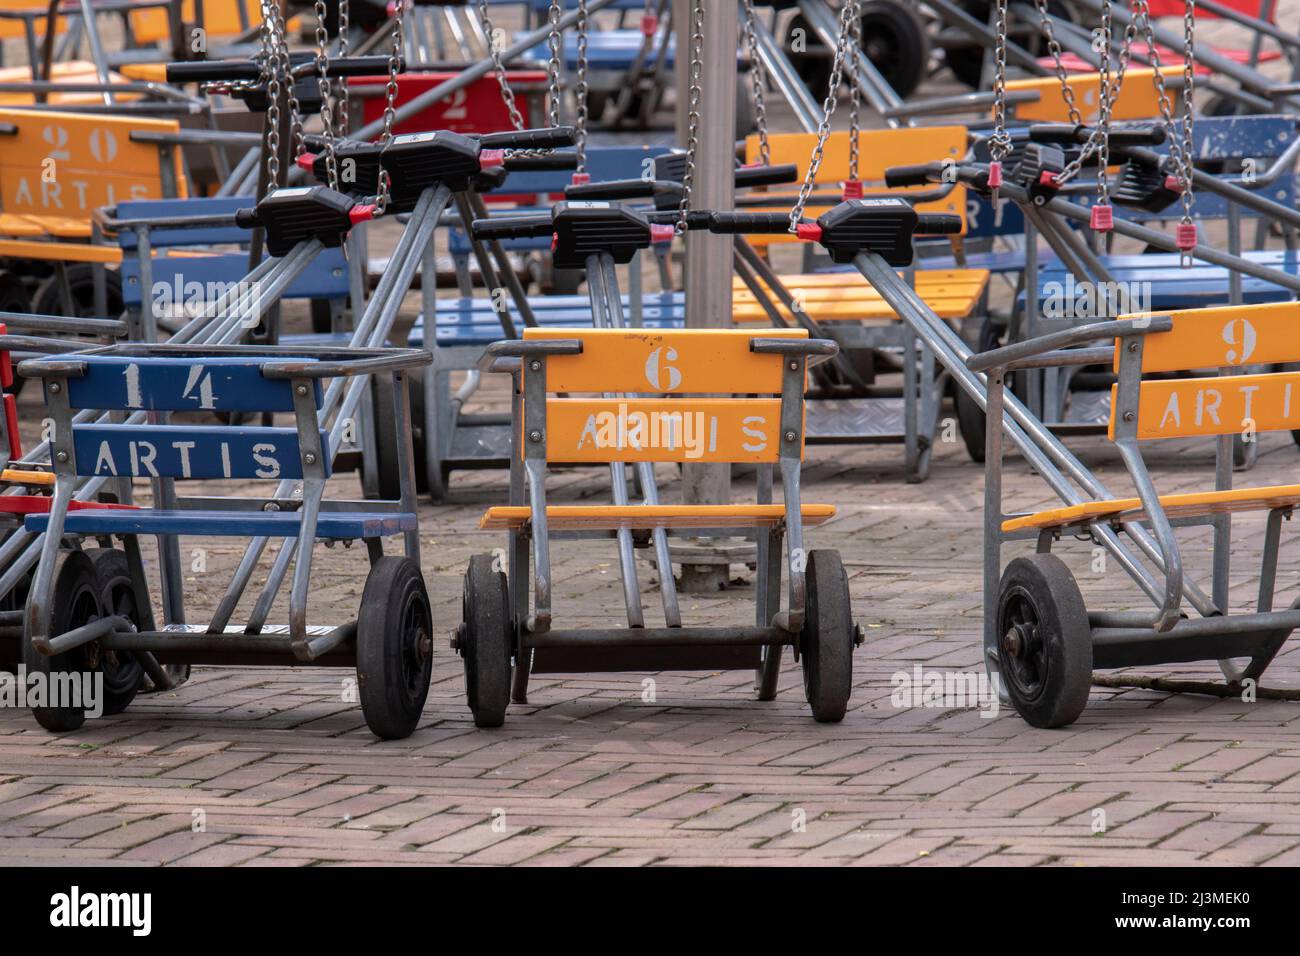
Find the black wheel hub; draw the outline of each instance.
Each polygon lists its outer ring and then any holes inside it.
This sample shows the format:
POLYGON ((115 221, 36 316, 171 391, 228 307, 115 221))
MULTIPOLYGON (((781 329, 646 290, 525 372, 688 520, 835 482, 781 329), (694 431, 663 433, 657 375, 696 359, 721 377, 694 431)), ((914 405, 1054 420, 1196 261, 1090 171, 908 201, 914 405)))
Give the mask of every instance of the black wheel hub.
POLYGON ((1034 700, 1042 693, 1048 678, 1048 658, 1039 625, 1040 616, 1030 595, 1022 590, 1018 589, 1006 597, 1003 604, 1000 647, 1001 669, 1003 676, 1017 696, 1027 700, 1034 700))

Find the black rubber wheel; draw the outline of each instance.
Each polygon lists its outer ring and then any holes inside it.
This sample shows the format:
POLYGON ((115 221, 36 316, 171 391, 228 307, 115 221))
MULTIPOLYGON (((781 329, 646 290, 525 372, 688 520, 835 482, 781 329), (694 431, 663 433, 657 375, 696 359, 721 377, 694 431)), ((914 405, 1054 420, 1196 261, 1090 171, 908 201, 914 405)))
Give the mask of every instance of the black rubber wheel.
MULTIPOLYGON (((99 584, 94 565, 85 553, 77 551, 63 551, 58 554, 50 597, 51 603, 50 636, 54 637, 97 620, 101 615, 99 584)), ((31 643, 30 634, 25 628, 22 651, 28 677, 38 674, 43 675, 47 688, 52 689, 51 677, 62 674, 83 675, 89 670, 87 658, 88 651, 85 645, 50 657, 39 653, 31 643)), ((86 718, 85 700, 78 705, 42 706, 32 708, 33 716, 41 727, 53 733, 67 733, 82 728, 86 718)), ((85 683, 78 677, 79 690, 85 683)))
MULTIPOLYGON (((982 89, 982 72, 985 47, 972 44, 945 50, 945 62, 958 80, 976 90, 982 89)), ((1035 57, 1048 55, 1047 45, 1043 38, 1036 19, 1015 24, 1009 37, 1035 57)), ((990 23, 990 0, 962 0, 960 6, 969 15, 982 24, 990 23)), ((1077 24, 1078 18, 1069 5, 1061 0, 1049 0, 1047 7, 1052 16, 1077 24)))
POLYGON ((969 456, 973 462, 980 463, 985 461, 986 424, 987 416, 976 400, 963 389, 959 387, 954 398, 958 429, 969 456))
POLYGON ((473 555, 464 579, 463 604, 463 622, 459 637, 459 650, 464 662, 467 699, 477 727, 494 728, 503 725, 510 697, 512 672, 513 636, 506 574, 493 568, 493 555, 473 555))
POLYGON ((814 550, 809 552, 806 573, 807 602, 804 627, 799 640, 806 698, 817 722, 839 722, 845 715, 852 688, 852 654, 854 647, 854 633, 847 578, 838 552, 833 550, 814 550))
POLYGON ((330 299, 311 299, 310 304, 310 319, 312 332, 316 334, 330 334, 333 330, 333 319, 330 299))
MULTIPOLYGON (((120 273, 110 270, 105 270, 106 314, 98 315, 94 307, 94 286, 93 265, 88 263, 68 263, 66 267, 68 284, 77 317, 119 318, 124 310, 120 273)), ((57 273, 46 279, 38 288, 32 302, 32 311, 37 314, 56 315, 66 315, 59 289, 57 273)))
MULTIPOLYGON (((900 98, 905 98, 917 89, 927 74, 930 51, 927 33, 917 16, 899 0, 869 0, 861 9, 862 48, 870 61, 900 98)), ((824 100, 828 90, 832 61, 820 37, 799 13, 792 20, 787 34, 790 38, 785 51, 811 94, 819 102, 824 100), (791 49, 797 30, 802 30, 806 47, 802 52, 791 49)), ((847 76, 841 83, 847 88, 847 76)))
MULTIPOLYGON (((374 452, 374 472, 376 484, 364 489, 365 497, 397 502, 402 495, 402 463, 398 457, 398 431, 393 409, 393 376, 384 372, 370 378, 370 406, 374 411, 371 447, 374 452)), ((424 434, 424 380, 416 375, 409 375, 407 389, 411 410, 411 431, 424 434)), ((415 460, 415 489, 417 494, 424 493, 429 484, 424 468, 424 445, 415 446, 412 433, 412 456, 415 460)))
MULTIPOLYGON (((129 619, 139 630, 143 622, 132 585, 128 560, 124 551, 111 548, 98 548, 85 551, 94 567, 99 589, 100 605, 104 615, 116 615, 129 619)), ((130 652, 99 649, 97 663, 104 676, 104 715, 113 715, 124 712, 138 693, 144 676, 144 670, 138 659, 130 652)))
MULTIPOLYGON (((12 272, 0 271, 0 312, 31 314, 33 310, 30 296, 20 278, 12 272)), ((13 384, 3 390, 8 393, 18 395, 26 382, 25 378, 15 373, 13 384)))
POLYGON ((407 373, 412 435, 412 452, 414 463, 416 494, 425 494, 429 492, 428 470, 426 463, 426 450, 425 437, 427 429, 426 406, 424 386, 424 374, 433 374, 431 369, 410 369, 407 373))
POLYGON ((367 725, 377 737, 387 740, 407 738, 419 723, 428 694, 432 670, 432 617, 426 586, 418 564, 404 556, 382 556, 372 565, 364 588, 359 612, 356 645, 358 692, 367 725))
POLYGON ((777 695, 779 677, 784 647, 780 645, 768 645, 761 648, 761 661, 755 672, 755 698, 759 701, 770 701, 775 699, 777 695))
POLYGON ((999 666, 1002 687, 1024 721, 1038 728, 1063 727, 1077 720, 1087 703, 1092 675, 1092 644, 1086 609, 1079 588, 1065 564, 1055 555, 1041 553, 1014 559, 1008 565, 1001 579, 998 604, 999 666))

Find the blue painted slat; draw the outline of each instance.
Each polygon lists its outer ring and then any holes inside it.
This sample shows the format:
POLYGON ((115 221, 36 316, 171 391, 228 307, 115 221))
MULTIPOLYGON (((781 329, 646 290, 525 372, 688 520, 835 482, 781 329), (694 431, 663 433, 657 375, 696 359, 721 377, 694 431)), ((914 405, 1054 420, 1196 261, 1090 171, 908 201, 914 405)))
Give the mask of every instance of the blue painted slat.
MULTIPOLYGON (((230 216, 240 209, 248 208, 253 200, 247 197, 197 197, 184 199, 134 200, 117 203, 117 218, 124 220, 146 219, 155 220, 217 215, 230 216)), ((150 229, 150 242, 156 248, 247 243, 249 231, 232 225, 228 227, 200 226, 194 227, 158 226, 150 229)), ((134 250, 138 246, 135 230, 124 230, 117 236, 120 248, 134 250)))
MULTIPOLYGON (((248 271, 248 256, 242 252, 210 255, 178 257, 155 255, 153 263, 153 299, 161 307, 170 303, 207 305, 235 284, 243 281, 248 271)), ((346 263, 341 249, 326 249, 319 254, 285 292, 285 299, 344 299, 348 294, 346 263)), ((120 269, 124 302, 128 308, 138 308, 142 302, 139 259, 125 256, 120 269)))
MULTIPOLYGON (((104 510, 86 509, 68 513, 65 523, 65 531, 78 534, 162 534, 245 537, 297 537, 301 526, 301 515, 297 512, 166 510, 104 510)), ((416 515, 411 513, 325 512, 320 515, 316 527, 318 537, 332 539, 373 538, 414 530, 418 525, 416 515)), ((27 515, 25 527, 38 534, 48 527, 49 514, 27 515)))
MULTIPOLYGON (((587 149, 587 170, 594 182, 640 178, 645 170, 644 161, 672 151, 669 147, 660 145, 632 146, 594 146, 587 149)), ((522 195, 538 193, 561 193, 572 181, 572 170, 511 171, 501 186, 492 192, 507 195, 522 195)), ((522 214, 517 210, 511 209, 509 215, 522 214)))
MULTIPOLYGON (((72 407, 111 410, 185 411, 189 410, 274 412, 294 410, 290 381, 263 378, 260 368, 269 361, 265 356, 235 357, 174 358, 87 355, 77 357, 86 363, 86 375, 68 379, 68 396, 72 407)), ((314 384, 316 406, 320 406, 322 396, 318 380, 314 384)))
MULTIPOLYGON (((79 475, 190 478, 298 479, 302 477, 299 442, 296 428, 95 424, 73 426, 73 440, 76 470, 79 475)), ((322 447, 328 449, 328 435, 323 428, 320 432, 322 447)), ((329 454, 325 454, 325 471, 330 474, 329 454)))

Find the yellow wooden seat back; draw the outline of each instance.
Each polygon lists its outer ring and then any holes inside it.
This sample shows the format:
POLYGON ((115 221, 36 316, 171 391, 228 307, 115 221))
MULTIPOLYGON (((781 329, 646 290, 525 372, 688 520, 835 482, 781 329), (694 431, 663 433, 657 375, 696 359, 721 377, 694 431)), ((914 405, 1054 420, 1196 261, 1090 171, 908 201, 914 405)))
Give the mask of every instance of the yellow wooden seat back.
MULTIPOLYGON (((259 0, 204 0, 204 28, 209 38, 235 36, 243 33, 251 27, 260 27, 262 20, 259 0), (240 10, 241 3, 243 8, 243 19, 240 10)), ((169 24, 166 9, 152 8, 133 12, 131 16, 133 32, 137 43, 148 44, 170 41, 169 24)), ((183 7, 183 19, 186 24, 194 24, 197 18, 194 0, 185 0, 183 7)))
POLYGON ((755 338, 808 338, 805 330, 634 330, 531 328, 524 331, 524 341, 578 339, 583 343, 582 354, 549 356, 546 363, 546 458, 552 463, 601 462, 776 462, 781 451, 781 394, 785 360, 781 355, 754 353, 749 346, 755 338), (699 395, 722 393, 745 397, 703 398, 699 395), (604 393, 626 394, 627 398, 605 398, 604 393))
POLYGON ((133 132, 179 132, 179 122, 169 120, 10 109, 0 109, 0 130, 13 129, 0 135, 0 212, 59 237, 90 236, 90 222, 94 209, 126 200, 180 198, 188 196, 179 148, 163 151, 157 144, 133 140, 133 132))
MULTIPOLYGON (((78 60, 51 64, 51 81, 71 84, 82 83, 98 84, 98 76, 94 64, 88 61, 78 60)), ((102 103, 101 94, 93 92, 54 92, 47 97, 47 103, 64 105, 86 103, 102 103)), ((27 83, 32 79, 30 67, 24 66, 0 68, 0 83, 27 83)), ((31 105, 35 103, 35 95, 27 92, 0 92, 0 107, 9 106, 31 105)), ((117 84, 125 83, 129 79, 123 74, 114 71, 110 75, 110 82, 117 84)), ((140 94, 116 94, 118 101, 127 102, 141 99, 140 94)))
MULTIPOLYGON (((21 19, 0 19, 0 40, 19 39, 25 37, 24 23, 21 19)), ((0 8, 7 10, 37 10, 47 13, 49 5, 48 0, 4 0, 0 4, 0 8)), ((44 35, 47 21, 45 17, 37 18, 34 25, 38 41, 44 35)), ((62 34, 67 29, 67 18, 59 17, 56 22, 56 34, 62 34)))
MULTIPOLYGON (((1038 101, 1017 103, 1013 107, 1015 120, 1038 122, 1070 122, 1069 112, 1057 76, 1010 80, 1005 84, 1008 91, 1032 90, 1039 93, 1038 101)), ((1128 68, 1112 113, 1112 119, 1121 121, 1128 120, 1152 119, 1160 116, 1159 102, 1154 83, 1155 70, 1150 68, 1128 68)), ((1077 73, 1067 76, 1077 106, 1085 123, 1095 123, 1099 117, 1100 76, 1096 73, 1077 73)), ((1162 65, 1161 72, 1167 80, 1181 79, 1182 65, 1162 65)), ((1168 94, 1174 113, 1180 109, 1179 91, 1169 88, 1168 94)))
MULTIPOLYGON (((1118 385, 1113 387, 1110 432, 1113 439, 1117 415, 1136 414, 1137 436, 1140 440, 1267 432, 1300 428, 1300 371, 1272 373, 1141 380, 1137 410, 1120 408, 1118 385)), ((1173 320, 1173 330, 1146 335, 1142 344, 1142 373, 1147 374, 1300 362, 1300 341, 1295 333, 1300 319, 1300 304, 1295 302, 1162 312, 1173 320)))
MULTIPOLYGON (((861 131, 859 138, 859 176, 869 194, 933 190, 934 186, 889 189, 883 183, 885 171, 888 167, 960 159, 967 153, 968 135, 965 126, 935 126, 861 131)), ((815 179, 820 191, 837 190, 849 176, 850 135, 847 130, 832 132, 826 142, 823 161, 815 179)), ((817 139, 816 134, 792 133, 769 136, 772 165, 796 164, 800 183, 806 174, 810 158, 817 139)), ((957 185, 942 199, 916 203, 918 212, 945 213, 960 216, 965 229, 966 211, 965 186, 957 185)), ((781 235, 756 235, 748 238, 756 247, 776 242, 797 242, 793 237, 781 235)), ((759 160, 759 137, 751 134, 745 141, 746 161, 753 164, 759 160)), ((769 188, 768 194, 789 195, 791 207, 797 195, 798 186, 769 188)), ((831 207, 810 205, 804 214, 813 219, 831 207)))

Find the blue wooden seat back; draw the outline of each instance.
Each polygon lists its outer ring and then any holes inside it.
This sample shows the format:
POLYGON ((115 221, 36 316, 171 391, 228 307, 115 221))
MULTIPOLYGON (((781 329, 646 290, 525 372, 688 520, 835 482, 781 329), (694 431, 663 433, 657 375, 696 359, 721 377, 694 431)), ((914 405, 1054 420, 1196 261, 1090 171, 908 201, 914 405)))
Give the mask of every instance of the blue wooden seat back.
MULTIPOLYGON (((436 345, 443 348, 489 344, 504 338, 501 325, 489 299, 460 299, 438 302, 436 345)), ((542 296, 529 299, 539 324, 544 327, 593 327, 589 299, 584 296, 542 296)), ((642 299, 642 321, 645 326, 655 328, 680 328, 685 322, 684 293, 648 293, 642 299)), ((425 347, 425 317, 419 316, 408 335, 409 347, 425 347)), ((623 295, 625 315, 629 307, 629 296, 623 295)))
MULTIPOLYGON (((211 303, 221 290, 242 281, 248 273, 248 256, 244 253, 220 253, 200 256, 154 256, 152 266, 153 270, 154 300, 158 302, 160 290, 177 304, 196 300, 190 289, 200 296, 199 304, 211 303)), ((347 264, 341 248, 323 249, 286 290, 282 299, 344 299, 348 294, 347 264)), ((120 269, 124 303, 129 308, 139 308, 143 300, 140 282, 140 264, 138 258, 128 257, 123 259, 120 269)))
MULTIPOLYGON (((206 216, 233 216, 236 211, 255 205, 252 197, 198 197, 183 199, 136 200, 117 203, 117 218, 121 220, 149 219, 154 220, 206 216)), ((232 225, 228 226, 182 226, 164 225, 150 226, 149 235, 151 244, 156 248, 183 246, 203 246, 246 243, 249 239, 249 230, 232 225)), ((137 246, 137 236, 135 230, 121 230, 117 237, 120 248, 134 250, 137 246)))
MULTIPOLYGON (((280 480, 303 478, 299 436, 295 427, 91 424, 79 424, 72 427, 76 474, 89 477, 280 480)), ((327 431, 319 430, 322 447, 328 447, 327 431)), ((330 472, 329 454, 324 455, 326 477, 330 472)))
MULTIPOLYGON (((73 409, 172 411, 288 412, 294 409, 291 383, 287 380, 265 378, 261 367, 270 362, 266 357, 248 358, 233 356, 173 357, 81 354, 76 357, 85 365, 85 374, 68 378, 68 401, 73 409)), ((323 398, 318 380, 314 380, 315 404, 320 407, 323 398)), ((294 361, 313 361, 305 358, 294 361)))
MULTIPOLYGON (((593 72, 606 71, 627 71, 632 67, 641 48, 643 37, 639 29, 593 30, 588 37, 588 69, 593 72)), ((576 69, 578 57, 578 42, 576 34, 571 31, 565 33, 562 54, 566 70, 576 69)), ((543 42, 529 50, 524 56, 543 62, 549 61, 550 53, 547 44, 543 42)), ((662 60, 665 69, 671 70, 675 62, 675 39, 670 36, 662 60)), ((652 47, 651 57, 658 63, 661 40, 652 47)), ((525 34, 519 34, 515 39, 519 39, 525 34)))

